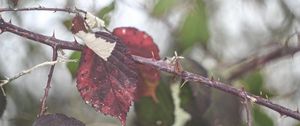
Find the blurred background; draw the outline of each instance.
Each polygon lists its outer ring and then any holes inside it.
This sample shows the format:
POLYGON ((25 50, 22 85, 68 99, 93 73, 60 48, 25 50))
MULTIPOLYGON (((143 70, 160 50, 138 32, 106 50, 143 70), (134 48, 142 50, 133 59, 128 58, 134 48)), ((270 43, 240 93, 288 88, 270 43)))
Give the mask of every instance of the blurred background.
MULTIPOLYGON (((299 53, 281 56, 271 61, 259 63, 249 69, 249 72, 241 73, 232 78, 234 71, 239 70, 241 65, 254 58, 265 55, 280 48, 298 48, 299 41, 300 0, 84 0, 0 0, 0 8, 14 7, 19 8, 44 6, 42 7, 72 8, 76 7, 90 12, 105 20, 110 30, 123 26, 132 26, 146 32, 153 37, 160 50, 161 58, 174 56, 174 50, 181 56, 185 57, 181 64, 185 70, 194 72, 232 85, 237 88, 242 88, 256 95, 271 99, 275 103, 279 104, 294 110, 298 109, 300 101, 300 77, 300 58, 299 53)), ((180 85, 185 81, 163 72, 159 84, 155 85, 158 102, 154 102, 150 97, 144 97, 132 107, 127 118, 127 126, 135 126, 246 126, 246 117, 244 104, 238 98, 217 90, 205 87, 200 84, 187 82, 181 89, 180 85)), ((43 67, 10 83, 4 87, 7 95, 0 94, 0 110, 4 110, 0 119, 0 126, 31 126, 34 121, 39 110, 39 102, 44 93, 49 67, 43 67)), ((98 113, 82 100, 76 88, 74 77, 78 63, 71 64, 58 64, 55 69, 48 101, 48 113, 61 113, 75 118, 83 122, 88 126, 94 126, 98 125, 113 126, 120 125, 119 121, 111 117, 98 113)), ((0 78, 10 77, 37 64, 51 60, 52 49, 48 46, 33 42, 10 33, 2 33, 0 37, 0 78)), ((56 12, 29 11, 31 12, 0 12, 1 16, 7 21, 11 20, 13 24, 37 33, 50 36, 55 32, 56 38, 64 40, 73 41, 74 37, 69 30, 72 14, 56 12)), ((278 113, 252 103, 250 107, 253 126, 300 126, 299 121, 283 116, 278 113)), ((65 50, 65 57, 78 58, 81 53, 65 50)))

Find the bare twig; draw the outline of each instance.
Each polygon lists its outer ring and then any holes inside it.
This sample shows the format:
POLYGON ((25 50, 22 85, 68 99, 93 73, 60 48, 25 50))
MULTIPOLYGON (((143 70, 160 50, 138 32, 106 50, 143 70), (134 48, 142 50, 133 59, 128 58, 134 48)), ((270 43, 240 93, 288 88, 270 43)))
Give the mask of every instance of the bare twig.
POLYGON ((44 62, 40 64, 34 66, 26 70, 22 71, 19 73, 13 76, 14 77, 7 78, 4 80, 0 80, 0 86, 1 88, 5 85, 21 77, 22 76, 23 76, 30 73, 38 68, 45 66, 52 65, 62 62, 77 62, 74 60, 59 60, 61 59, 54 61, 50 61, 44 62))
POLYGON ((47 8, 40 6, 39 7, 23 8, 0 8, 0 12, 10 12, 25 11, 47 11, 60 12, 58 11, 62 12, 73 13, 75 14, 80 13, 85 13, 87 12, 77 8, 71 9, 73 8, 47 8))
POLYGON ((242 64, 236 69, 232 72, 228 78, 229 81, 234 80, 249 72, 254 70, 264 65, 269 62, 279 58, 284 57, 282 56, 292 55, 299 51, 300 51, 300 47, 292 47, 282 46, 284 47, 280 47, 269 53, 265 55, 257 57, 247 62, 242 64))
MULTIPOLYGON (((200 75, 188 72, 183 70, 179 72, 176 69, 174 65, 167 62, 163 60, 155 60, 152 58, 146 58, 132 55, 134 61, 144 64, 148 64, 159 70, 171 73, 180 77, 188 81, 199 82, 204 85, 210 87, 220 90, 229 94, 231 94, 241 98, 247 98, 250 102, 258 104, 269 108, 273 110, 278 112, 279 114, 288 116, 298 120, 300 120, 300 115, 298 111, 294 111, 285 107, 273 103, 267 99, 254 95, 221 82, 209 79, 200 75)), ((40 43, 45 44, 57 49, 65 49, 81 51, 83 46, 75 42, 71 42, 59 40, 55 38, 42 35, 29 31, 5 22, 0 17, 0 30, 4 32, 10 32, 21 36, 35 41, 40 43)), ((289 54, 294 53, 300 50, 300 46, 299 48, 284 49, 284 51, 277 51, 272 53, 272 55, 266 57, 266 59, 274 59, 274 57, 279 57, 275 55, 289 54)), ((117 38, 110 34, 102 32, 99 32, 99 35, 104 39, 111 41, 117 39, 117 38)))
MULTIPOLYGON (((54 70, 55 64, 53 64, 52 66, 51 64, 50 70, 48 76, 47 84, 46 85, 44 95, 43 97, 40 106, 41 104, 39 116, 43 115, 46 111, 47 109, 46 105, 46 101, 48 96, 49 91, 51 87, 51 82, 54 70)), ((55 47, 53 47, 53 51, 52 60, 53 61, 57 60, 58 55, 57 52, 57 48, 55 47)))

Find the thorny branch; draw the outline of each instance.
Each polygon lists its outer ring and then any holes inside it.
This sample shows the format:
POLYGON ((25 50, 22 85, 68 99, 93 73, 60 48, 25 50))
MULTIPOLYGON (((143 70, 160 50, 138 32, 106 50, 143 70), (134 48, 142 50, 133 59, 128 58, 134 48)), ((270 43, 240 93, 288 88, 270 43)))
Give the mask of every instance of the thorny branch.
MULTIPOLYGON (((50 88, 51 88, 51 81, 53 74, 55 66, 55 64, 53 64, 52 66, 51 64, 50 70, 48 76, 48 78, 47 83, 45 88, 45 92, 40 105, 41 105, 40 110, 39 116, 41 116, 45 113, 47 109, 46 104, 46 100, 48 96, 50 88)), ((53 61, 57 60, 58 54, 57 55, 57 50, 56 45, 54 48, 53 46, 53 50, 52 61, 53 61)))
MULTIPOLYGON (((224 83, 207 78, 200 75, 188 72, 183 70, 181 71, 176 70, 175 66, 163 60, 157 60, 150 58, 146 58, 132 55, 133 58, 137 63, 148 64, 159 70, 167 72, 179 76, 184 79, 189 81, 198 82, 206 86, 214 88, 238 97, 242 99, 246 99, 251 102, 267 107, 273 110, 278 112, 279 114, 288 116, 298 120, 300 120, 300 113, 274 103, 267 99, 251 94, 240 89, 238 89, 224 83)), ((32 40, 36 42, 48 45, 55 49, 65 49, 72 50, 81 51, 83 46, 76 42, 72 42, 60 40, 53 37, 46 36, 35 33, 16 26, 6 22, 0 17, 0 32, 10 32, 15 34, 32 40)), ((101 36, 105 39, 114 39, 114 37, 107 34, 104 34, 101 36)), ((296 52, 300 50, 300 46, 299 48, 292 48, 292 52, 296 52)), ((50 73, 49 76, 50 78, 50 73)))
POLYGON ((265 106, 278 112, 282 115, 290 116, 291 117, 295 119, 300 120, 300 114, 298 111, 294 111, 279 105, 273 103, 267 99, 262 98, 258 96, 251 94, 240 89, 238 89, 224 83, 207 78, 197 74, 191 73, 187 71, 178 72, 176 71, 174 66, 167 63, 163 60, 155 60, 147 58, 136 56, 131 56, 133 57, 135 61, 143 64, 147 64, 151 65, 159 70, 174 74, 181 77, 182 78, 189 81, 198 82, 206 86, 215 88, 233 95, 240 97, 240 98, 249 100, 250 102, 265 106))

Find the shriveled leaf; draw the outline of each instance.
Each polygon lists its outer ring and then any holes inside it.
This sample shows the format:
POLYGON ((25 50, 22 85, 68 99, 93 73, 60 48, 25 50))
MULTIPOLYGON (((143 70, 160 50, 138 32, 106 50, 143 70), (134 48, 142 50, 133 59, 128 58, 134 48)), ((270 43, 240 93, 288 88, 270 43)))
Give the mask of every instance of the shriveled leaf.
POLYGON ((209 35, 207 23, 207 15, 206 17, 204 2, 203 4, 202 0, 197 0, 197 1, 193 6, 188 14, 182 27, 180 31, 178 36, 179 40, 177 41, 181 42, 178 44, 183 47, 181 48, 186 48, 190 47, 194 45, 194 43, 201 42, 205 44, 207 41, 209 37, 209 35))
MULTIPOLYGON (((182 83, 185 83, 180 90, 181 107, 191 115, 191 120, 185 125, 190 126, 203 125, 207 125, 204 118, 202 117, 207 110, 210 106, 211 102, 211 88, 205 86, 200 83, 190 82, 186 82, 186 84, 183 79, 182 83)), ((188 58, 185 58, 181 63, 183 68, 188 71, 199 74, 203 76, 207 76, 207 71, 199 64, 193 60, 188 58)))
MULTIPOLYGON (((79 63, 80 62, 68 62, 67 65, 68 69, 71 74, 73 78, 75 78, 77 69, 78 69, 79 63)), ((78 59, 79 61, 81 53, 79 52, 73 52, 69 58, 70 59, 78 59)))
POLYGON ((53 114, 43 115, 37 118, 33 124, 33 126, 85 126, 85 124, 78 120, 74 118, 66 116, 67 115, 57 113, 55 114, 53 114))
POLYGON ((77 72, 77 87, 84 101, 89 104, 98 111, 103 113, 106 115, 110 115, 117 118, 121 121, 122 125, 125 126, 127 113, 132 103, 135 99, 137 83, 139 83, 140 79, 139 75, 137 74, 136 65, 131 56, 130 52, 121 40, 115 36, 111 34, 104 32, 91 32, 85 27, 84 20, 81 16, 77 15, 72 19, 72 25, 71 32, 83 40, 86 46, 83 48, 81 56, 79 68, 77 72))
MULTIPOLYGON (((159 50, 157 46, 153 41, 152 37, 150 36, 146 33, 135 28, 129 27, 121 27, 114 29, 113 34, 121 39, 125 44, 128 48, 130 52, 132 55, 136 55, 148 58, 152 58, 158 60, 160 59, 159 54, 159 50)), ((155 93, 156 91, 157 86, 159 83, 160 75, 158 70, 148 65, 144 64, 137 64, 138 69, 143 81, 142 82, 138 84, 138 92, 139 96, 149 96, 153 98, 153 100, 157 101, 157 98, 155 93)))
POLYGON ((270 117, 257 106, 256 106, 254 107, 253 108, 253 119, 256 126, 273 126, 274 124, 274 123, 270 117))
POLYGON ((139 77, 135 69, 136 65, 133 60, 130 53, 120 40, 109 34, 108 33, 98 32, 95 37, 101 37, 108 41, 105 42, 115 43, 114 49, 111 53, 107 60, 107 61, 100 57, 94 52, 89 48, 85 46, 82 52, 79 68, 77 75, 77 87, 81 95, 85 102, 89 104, 97 110, 107 115, 110 115, 117 118, 121 121, 122 125, 125 125, 126 121, 126 116, 128 111, 131 104, 135 98, 136 85, 137 85, 139 77))
POLYGON ((136 121, 137 125, 140 126, 171 126, 174 122, 174 106, 170 90, 167 84, 166 83, 162 83, 158 85, 157 91, 157 95, 159 102, 154 102, 151 98, 147 97, 143 97, 135 103, 136 121))

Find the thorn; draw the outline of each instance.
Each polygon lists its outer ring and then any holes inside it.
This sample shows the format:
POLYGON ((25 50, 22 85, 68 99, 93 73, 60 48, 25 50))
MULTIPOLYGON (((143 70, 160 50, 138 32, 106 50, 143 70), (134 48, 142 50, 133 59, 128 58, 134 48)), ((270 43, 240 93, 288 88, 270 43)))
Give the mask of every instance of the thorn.
POLYGON ((260 95, 262 95, 262 91, 260 91, 260 95))
POLYGON ((3 86, 0 87, 2 92, 5 97, 6 95, 6 94, 4 90, 3 86))
POLYGON ((169 58, 165 57, 164 56, 163 61, 167 61, 168 59, 169 58))
POLYGON ((11 19, 7 22, 10 24, 12 24, 12 20, 11 19))
POLYGON ((278 114, 280 114, 280 118, 285 118, 287 116, 281 113, 278 114))
POLYGON ((151 51, 152 58, 154 61, 155 57, 155 56, 153 51, 151 51))
POLYGON ((212 75, 210 78, 211 81, 214 81, 214 77, 212 75))
POLYGON ((45 8, 42 6, 40 4, 38 8, 45 8))
POLYGON ((266 99, 268 99, 269 101, 269 99, 268 95, 265 95, 266 99))
POLYGON ((297 106, 296 112, 299 113, 299 108, 297 106))
POLYGON ((189 80, 184 80, 184 81, 180 86, 181 89, 188 81, 189 80))
POLYGON ((65 54, 66 53, 62 50, 64 49, 58 49, 58 50, 63 57, 65 54))
POLYGON ((74 40, 74 43, 78 43, 78 42, 75 36, 73 36, 74 40))
POLYGON ((55 38, 55 30, 53 30, 52 38, 55 38))

